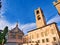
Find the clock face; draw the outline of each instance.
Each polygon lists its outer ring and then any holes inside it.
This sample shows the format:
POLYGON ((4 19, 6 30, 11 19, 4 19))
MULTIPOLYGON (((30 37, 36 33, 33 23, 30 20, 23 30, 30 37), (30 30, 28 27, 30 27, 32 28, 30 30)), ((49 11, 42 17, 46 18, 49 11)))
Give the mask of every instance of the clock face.
POLYGON ((39 15, 38 14, 37 18, 39 21, 41 19, 39 15))

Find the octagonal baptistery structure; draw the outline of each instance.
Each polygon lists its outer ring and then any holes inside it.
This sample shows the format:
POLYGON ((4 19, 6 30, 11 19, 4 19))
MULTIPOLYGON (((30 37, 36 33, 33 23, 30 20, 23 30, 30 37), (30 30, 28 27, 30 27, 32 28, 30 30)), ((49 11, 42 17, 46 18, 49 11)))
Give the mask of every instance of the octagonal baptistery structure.
POLYGON ((18 24, 16 24, 16 27, 9 31, 8 34, 8 40, 6 45, 22 45, 23 43, 23 38, 24 34, 22 30, 19 29, 18 24))

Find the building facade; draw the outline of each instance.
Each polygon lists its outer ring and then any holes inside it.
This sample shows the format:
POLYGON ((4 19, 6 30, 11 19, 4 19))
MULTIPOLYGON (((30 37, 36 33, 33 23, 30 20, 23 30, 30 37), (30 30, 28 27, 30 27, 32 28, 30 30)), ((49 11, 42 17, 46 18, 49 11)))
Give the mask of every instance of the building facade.
POLYGON ((37 28, 30 31, 28 33, 25 37, 26 39, 26 43, 25 41, 23 45, 60 45, 60 36, 58 28, 55 22, 52 23, 47 25, 45 21, 45 19, 42 11, 41 8, 37 8, 39 9, 35 10, 36 22, 36 24, 37 28))
POLYGON ((24 34, 23 31, 18 28, 18 24, 16 24, 16 27, 9 31, 8 34, 7 44, 5 45, 22 45, 23 43, 23 38, 24 34))
POLYGON ((60 0, 58 0, 54 2, 53 3, 57 10, 59 15, 60 15, 60 0))

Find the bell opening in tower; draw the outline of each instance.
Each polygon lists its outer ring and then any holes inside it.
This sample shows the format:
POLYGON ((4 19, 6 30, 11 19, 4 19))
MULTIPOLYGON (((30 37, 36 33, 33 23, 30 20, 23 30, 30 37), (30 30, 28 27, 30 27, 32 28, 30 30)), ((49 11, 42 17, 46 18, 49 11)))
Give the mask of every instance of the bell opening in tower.
POLYGON ((37 17, 39 21, 41 19, 39 15, 37 17))
POLYGON ((36 14, 39 14, 39 10, 38 11, 37 9, 36 14))

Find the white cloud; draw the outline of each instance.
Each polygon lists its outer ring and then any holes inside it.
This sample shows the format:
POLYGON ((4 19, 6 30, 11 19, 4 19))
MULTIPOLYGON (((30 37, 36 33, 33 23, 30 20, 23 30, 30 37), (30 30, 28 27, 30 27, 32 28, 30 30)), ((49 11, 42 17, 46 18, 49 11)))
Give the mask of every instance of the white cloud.
MULTIPOLYGON (((6 10, 7 3, 6 5, 6 0, 2 0, 2 7, 0 11, 1 11, 0 16, 0 29, 2 29, 3 30, 5 26, 8 26, 9 27, 9 31, 10 30, 16 26, 16 23, 13 23, 13 24, 9 22, 7 21, 9 20, 4 19, 7 17, 4 17, 4 13, 5 13, 7 9, 6 10)), ((35 23, 31 23, 25 24, 23 25, 19 23, 19 27, 22 31, 23 29, 23 32, 28 33, 26 32, 33 29, 37 26, 36 25, 35 23)))
POLYGON ((15 22, 14 24, 9 23, 5 18, 7 17, 4 16, 4 12, 5 13, 7 9, 6 10, 7 5, 6 0, 1 0, 2 2, 2 6, 0 12, 0 29, 2 29, 3 30, 5 26, 8 26, 9 28, 10 29, 15 26, 15 22))
MULTIPOLYGON (((8 26, 9 30, 13 29, 16 25, 16 23, 13 23, 13 24, 9 22, 8 21, 8 20, 4 19, 7 17, 4 16, 4 12, 5 13, 7 9, 6 8, 7 5, 6 0, 2 0, 2 7, 0 11, 1 11, 0 16, 0 29, 3 30, 5 26, 8 26)), ((25 24, 24 25, 19 23, 19 27, 22 31, 23 29, 23 31, 26 35, 27 31, 29 31, 36 28, 36 24, 35 23, 31 23, 25 24)))
POLYGON ((10 30, 12 28, 10 27, 14 24, 11 24, 6 20, 4 18, 0 18, 0 29, 4 29, 5 26, 8 26, 10 30))
MULTIPOLYGON (((55 16, 46 23, 49 24, 55 22, 58 24, 60 21, 60 16, 58 15, 55 16)), ((57 25, 59 30, 60 30, 60 25, 57 25)))
POLYGON ((46 23, 49 24, 53 22, 57 22, 56 23, 60 22, 60 16, 58 15, 57 15, 51 19, 46 23))
POLYGON ((58 28, 60 32, 60 24, 58 27, 58 28))
POLYGON ((36 24, 34 23, 29 23, 21 26, 23 31, 25 32, 23 33, 27 33, 27 32, 36 28, 36 24))
POLYGON ((2 6, 0 12, 0 18, 4 16, 2 16, 7 10, 6 6, 7 8, 7 4, 6 0, 1 0, 2 4, 1 2, 2 6))
MULTIPOLYGON (((34 23, 33 23, 23 24, 25 25, 18 23, 20 29, 23 30, 23 31, 26 35, 27 32, 36 28, 36 24, 34 23)), ((0 29, 2 29, 3 30, 5 26, 8 26, 9 30, 13 29, 16 25, 16 23, 13 23, 13 24, 9 22, 3 17, 4 18, 0 18, 0 29)))

